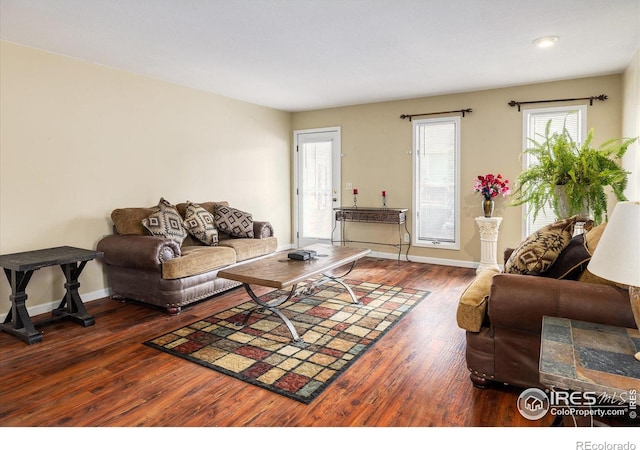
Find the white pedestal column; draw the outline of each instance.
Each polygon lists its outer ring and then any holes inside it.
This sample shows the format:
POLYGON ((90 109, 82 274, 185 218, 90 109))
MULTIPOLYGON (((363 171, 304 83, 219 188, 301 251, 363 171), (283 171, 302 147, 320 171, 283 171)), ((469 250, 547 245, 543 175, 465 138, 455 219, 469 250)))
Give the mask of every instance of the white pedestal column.
POLYGON ((501 271, 500 267, 497 263, 497 244, 499 229, 501 223, 503 219, 502 217, 478 217, 475 219, 479 228, 481 243, 481 259, 480 264, 475 273, 477 273, 489 268, 501 271))

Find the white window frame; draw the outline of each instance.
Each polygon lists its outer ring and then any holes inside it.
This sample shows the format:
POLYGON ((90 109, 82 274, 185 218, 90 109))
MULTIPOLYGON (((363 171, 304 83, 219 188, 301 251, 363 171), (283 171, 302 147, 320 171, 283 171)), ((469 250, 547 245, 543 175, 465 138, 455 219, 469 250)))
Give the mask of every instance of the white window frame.
POLYGON ((413 238, 412 246, 454 250, 460 250, 460 134, 461 118, 457 116, 456 117, 434 118, 417 120, 413 120, 413 178, 412 182, 413 194, 412 228, 413 238), (419 167, 418 128, 424 124, 453 123, 455 126, 454 163, 454 192, 453 196, 454 208, 454 242, 443 242, 436 239, 421 239, 419 231, 420 227, 420 190, 419 167))
MULTIPOLYGON (((572 106, 566 106, 541 108, 523 109, 522 113, 523 121, 523 153, 522 164, 523 170, 527 169, 530 163, 530 154, 524 153, 526 149, 530 147, 529 134, 529 125, 532 115, 537 115, 553 113, 563 114, 567 114, 571 112, 577 112, 579 117, 578 128, 578 136, 574 137, 577 143, 581 143, 585 139, 587 132, 587 105, 574 105, 572 106)), ((522 208, 522 235, 523 239, 530 235, 536 230, 531 227, 529 209, 525 203, 522 208)), ((538 215, 537 221, 552 223, 556 219, 549 217, 546 221, 545 211, 541 211, 538 215)), ((541 139, 538 135, 535 140, 541 139)))

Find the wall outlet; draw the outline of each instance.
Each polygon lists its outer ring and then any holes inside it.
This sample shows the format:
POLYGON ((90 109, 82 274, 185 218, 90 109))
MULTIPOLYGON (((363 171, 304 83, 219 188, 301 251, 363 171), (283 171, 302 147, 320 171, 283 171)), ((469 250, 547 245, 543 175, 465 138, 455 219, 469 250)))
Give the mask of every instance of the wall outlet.
POLYGON ((345 189, 348 190, 352 190, 353 188, 353 184, 351 182, 347 182, 349 183, 346 183, 346 185, 345 189))
POLYGON ((404 242, 406 243, 410 243, 410 237, 409 233, 404 233, 404 242))

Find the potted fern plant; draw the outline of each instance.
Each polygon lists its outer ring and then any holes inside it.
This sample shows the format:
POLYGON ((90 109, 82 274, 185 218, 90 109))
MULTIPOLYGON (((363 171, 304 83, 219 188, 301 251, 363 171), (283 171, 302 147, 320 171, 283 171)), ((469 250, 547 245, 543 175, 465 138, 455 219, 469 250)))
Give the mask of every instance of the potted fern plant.
POLYGON ((528 204, 534 220, 544 207, 552 209, 558 218, 570 217, 576 214, 590 218, 597 224, 607 220, 607 193, 604 188, 610 187, 618 202, 626 200, 624 192, 627 185, 629 172, 625 171, 618 162, 637 138, 616 138, 608 140, 597 147, 592 146, 593 130, 589 131, 583 144, 576 144, 565 127, 561 132, 550 133, 551 120, 546 124, 544 139, 529 139, 531 146, 524 152, 531 155, 537 163, 520 173, 517 179, 517 186, 511 206, 528 204))

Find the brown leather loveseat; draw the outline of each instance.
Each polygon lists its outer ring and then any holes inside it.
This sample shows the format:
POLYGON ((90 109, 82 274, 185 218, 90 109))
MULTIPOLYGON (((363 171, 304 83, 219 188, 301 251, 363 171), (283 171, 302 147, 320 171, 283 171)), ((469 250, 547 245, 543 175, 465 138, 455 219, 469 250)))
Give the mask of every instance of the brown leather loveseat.
POLYGON ((166 309, 169 314, 178 314, 184 306, 241 285, 240 283, 218 277, 219 271, 230 266, 274 253, 278 244, 271 223, 264 221, 254 221, 250 214, 230 207, 227 202, 181 203, 174 206, 162 199, 156 207, 118 208, 111 213, 115 234, 106 236, 98 242, 97 249, 105 254, 102 261, 106 267, 112 298, 130 299, 166 309), (168 210, 168 220, 158 219, 159 210, 168 210), (156 222, 150 223, 148 218, 154 215, 156 222))
MULTIPOLYGON (((534 387, 543 388, 539 380, 539 361, 542 320, 544 315, 630 328, 636 328, 630 304, 628 290, 621 286, 617 286, 593 275, 585 268, 606 225, 602 224, 583 234, 571 238, 551 267, 536 275, 487 271, 480 272, 461 297, 457 313, 458 326, 466 330, 466 361, 471 380, 476 387, 485 387, 494 381, 525 388, 534 387)), ((505 271, 510 269, 509 264, 515 255, 508 249, 505 253, 505 271)))

